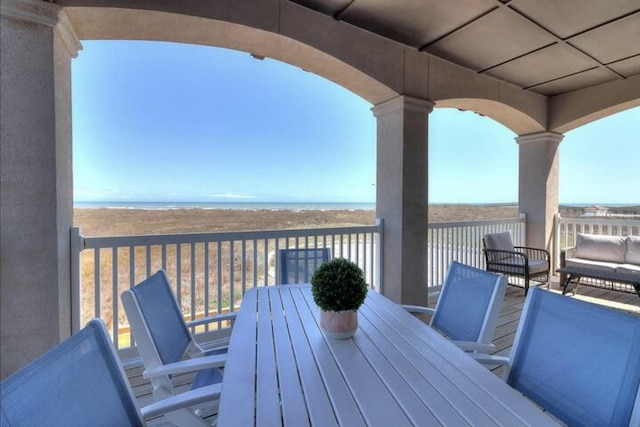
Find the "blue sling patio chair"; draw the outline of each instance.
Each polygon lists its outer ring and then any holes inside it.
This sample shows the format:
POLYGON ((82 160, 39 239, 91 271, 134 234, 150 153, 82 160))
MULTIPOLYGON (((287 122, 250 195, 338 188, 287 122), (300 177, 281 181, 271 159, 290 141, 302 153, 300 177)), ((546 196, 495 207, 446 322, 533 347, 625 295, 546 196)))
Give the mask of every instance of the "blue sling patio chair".
POLYGON ((402 305, 405 310, 415 313, 431 314, 430 326, 446 336, 462 349, 469 352, 488 353, 496 349, 492 342, 500 311, 502 306, 507 285, 507 279, 502 275, 487 272, 480 269, 453 261, 450 265, 437 302, 435 308, 409 305, 402 305))
MULTIPOLYGON (((193 338, 188 327, 209 323, 235 319, 235 313, 213 316, 186 323, 169 284, 169 280, 164 270, 160 270, 130 289, 122 293, 121 297, 128 320, 145 368, 142 376, 150 380, 153 387, 153 395, 156 400, 162 400, 181 392, 171 379, 180 374, 197 372, 190 390, 196 390, 214 384, 221 384, 222 374, 219 368, 223 367, 226 359, 226 347, 228 339, 218 342, 216 347, 206 352, 193 338)), ((191 423, 199 424, 203 413, 200 409, 195 412, 186 410, 176 411, 165 416, 175 424, 181 426, 191 423)), ((219 389, 213 389, 210 398, 214 413, 219 399, 219 389)))
POLYGON ((278 256, 276 280, 276 284, 286 284, 309 283, 314 272, 322 263, 330 260, 331 256, 331 252, 330 248, 294 248, 290 249, 279 249, 278 256))
MULTIPOLYGON (((139 408, 120 361, 101 319, 93 319, 81 330, 1 382, 0 425, 4 427, 24 426, 71 427, 112 427, 134 427, 146 425, 144 420, 178 409, 201 403, 208 398, 208 392, 184 393, 178 400, 174 397, 139 408)), ((208 386, 213 389, 219 386, 208 386)))
POLYGON ((506 364, 505 381, 563 422, 570 426, 640 426, 640 317, 614 309, 568 297, 538 288, 532 288, 528 294, 509 358, 485 355, 477 359, 485 364, 506 364))

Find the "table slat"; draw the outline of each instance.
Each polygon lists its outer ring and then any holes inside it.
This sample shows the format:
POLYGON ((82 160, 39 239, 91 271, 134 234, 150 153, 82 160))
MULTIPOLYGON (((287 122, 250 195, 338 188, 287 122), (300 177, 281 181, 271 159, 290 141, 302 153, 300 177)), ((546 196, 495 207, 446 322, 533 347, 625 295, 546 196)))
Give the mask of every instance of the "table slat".
POLYGON ((302 387, 307 407, 309 418, 312 424, 320 425, 338 425, 331 402, 311 349, 308 343, 304 329, 297 313, 297 309, 290 292, 281 292, 282 303, 287 315, 287 322, 292 348, 294 353, 302 387))
POLYGON ((235 333, 231 335, 223 379, 232 378, 233 381, 223 381, 221 393, 220 408, 225 407, 230 409, 219 413, 218 426, 249 426, 255 424, 255 400, 256 340, 257 326, 256 322, 257 302, 257 292, 247 291, 244 296, 233 329, 235 333))
POLYGON ((258 292, 258 316, 257 320, 258 324, 257 344, 256 397, 256 425, 265 426, 277 425, 281 423, 281 418, 279 388, 277 377, 274 343, 272 327, 272 313, 270 301, 270 296, 268 292, 258 292))
POLYGON ((269 295, 272 308, 273 332, 278 380, 280 387, 280 392, 282 415, 284 424, 303 427, 309 425, 309 416, 302 389, 301 379, 299 375, 293 350, 289 327, 287 323, 288 318, 283 305, 282 296, 279 286, 269 290, 269 295))

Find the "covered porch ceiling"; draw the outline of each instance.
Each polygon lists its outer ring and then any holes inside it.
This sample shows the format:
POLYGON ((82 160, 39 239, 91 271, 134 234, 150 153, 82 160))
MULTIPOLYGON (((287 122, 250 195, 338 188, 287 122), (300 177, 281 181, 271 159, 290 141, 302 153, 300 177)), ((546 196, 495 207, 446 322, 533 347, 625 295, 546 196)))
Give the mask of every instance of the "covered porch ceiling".
POLYGON ((562 134, 597 119, 640 105, 640 0, 457 0, 242 0, 151 2, 140 0, 53 0, 67 12, 74 33, 80 39, 156 40, 211 45, 249 52, 258 57, 271 57, 313 72, 337 83, 377 105, 401 94, 427 100, 439 107, 452 107, 476 111, 501 123, 520 135, 549 131, 562 134))
POLYGON ((296 3, 330 16, 336 19, 449 61, 480 74, 488 75, 541 95, 553 96, 593 86, 627 79, 640 73, 640 2, 636 0, 460 0, 455 2, 438 0, 290 0, 296 3))

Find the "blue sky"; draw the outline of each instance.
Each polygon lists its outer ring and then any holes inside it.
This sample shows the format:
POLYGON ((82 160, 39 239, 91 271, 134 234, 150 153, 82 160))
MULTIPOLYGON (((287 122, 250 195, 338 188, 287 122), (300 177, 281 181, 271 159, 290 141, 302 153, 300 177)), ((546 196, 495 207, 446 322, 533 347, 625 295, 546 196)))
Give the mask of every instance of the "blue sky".
MULTIPOLYGON (((85 41, 83 50, 72 63, 74 163, 74 197, 76 201, 198 201, 225 202, 375 202, 376 130, 371 104, 328 80, 276 60, 256 60, 247 53, 209 47, 155 42, 85 41)), ((517 201, 518 151, 514 133, 489 118, 453 109, 435 109, 429 118, 429 203, 500 203, 517 201)), ((640 108, 631 109, 566 133, 560 149, 560 203, 640 203, 640 108)))

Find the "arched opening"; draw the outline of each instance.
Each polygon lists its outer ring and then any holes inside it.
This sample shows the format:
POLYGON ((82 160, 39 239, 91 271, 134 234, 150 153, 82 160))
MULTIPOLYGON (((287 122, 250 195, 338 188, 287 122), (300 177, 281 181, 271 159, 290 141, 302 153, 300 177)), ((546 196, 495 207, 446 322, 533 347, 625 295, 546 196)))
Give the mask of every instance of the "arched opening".
POLYGON ((640 132, 640 107, 635 107, 591 122, 568 132, 560 146, 560 172, 559 193, 561 203, 583 205, 640 204, 640 176, 636 154, 639 149, 637 136, 640 132))
POLYGON ((85 53, 74 61, 74 168, 76 201, 223 202, 348 202, 373 203, 375 175, 375 122, 369 110, 370 104, 347 90, 320 77, 275 60, 259 61, 242 52, 202 46, 152 42, 122 42, 86 42, 85 53))
POLYGON ((430 222, 478 219, 490 219, 480 215, 508 215, 512 217, 517 214, 518 186, 518 148, 514 140, 515 134, 504 126, 491 119, 469 111, 461 111, 450 108, 437 108, 429 115, 429 188, 430 222), (468 205, 478 205, 473 210, 468 205), (481 209, 480 205, 489 205, 481 209), (465 210, 460 205, 467 205, 465 210))
POLYGON ((345 61, 293 38, 280 34, 278 18, 271 15, 278 9, 269 4, 264 4, 264 16, 255 15, 246 10, 249 16, 242 15, 238 16, 225 14, 224 8, 215 8, 205 11, 199 10, 190 15, 185 12, 192 4, 160 4, 158 8, 178 9, 165 11, 122 8, 88 7, 66 7, 65 10, 78 36, 83 40, 131 40, 164 41, 226 48, 253 54, 257 57, 272 58, 295 66, 323 77, 357 94, 373 104, 389 99, 397 95, 395 91, 345 61), (215 15, 204 17, 208 13, 215 15))
POLYGON ((544 124, 538 122, 528 115, 519 110, 504 103, 488 99, 472 98, 457 98, 451 99, 437 100, 436 106, 454 108, 465 111, 472 111, 477 113, 482 116, 487 116, 519 135, 543 131, 545 130, 544 124))

